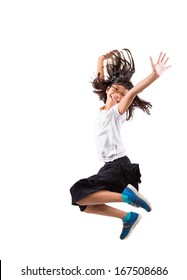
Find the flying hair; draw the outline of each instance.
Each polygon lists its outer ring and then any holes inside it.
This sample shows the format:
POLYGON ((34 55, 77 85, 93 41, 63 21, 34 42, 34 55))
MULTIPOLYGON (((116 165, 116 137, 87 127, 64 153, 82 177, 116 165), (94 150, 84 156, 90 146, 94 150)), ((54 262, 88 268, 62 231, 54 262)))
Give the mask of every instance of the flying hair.
MULTIPOLYGON (((91 82, 94 89, 93 92, 99 96, 99 99, 106 103, 107 97, 106 91, 108 87, 109 87, 113 84, 117 84, 125 86, 125 88, 129 90, 133 88, 133 84, 131 80, 132 77, 135 72, 135 65, 134 60, 131 53, 129 49, 124 48, 120 51, 114 49, 111 53, 112 55, 108 58, 106 58, 106 62, 104 70, 105 74, 103 79, 101 76, 101 73, 98 73, 96 78, 91 82)), ((133 117, 134 108, 138 108, 144 111, 145 113, 150 114, 150 108, 152 108, 151 103, 144 100, 136 96, 126 112, 126 119, 128 120, 133 117)))

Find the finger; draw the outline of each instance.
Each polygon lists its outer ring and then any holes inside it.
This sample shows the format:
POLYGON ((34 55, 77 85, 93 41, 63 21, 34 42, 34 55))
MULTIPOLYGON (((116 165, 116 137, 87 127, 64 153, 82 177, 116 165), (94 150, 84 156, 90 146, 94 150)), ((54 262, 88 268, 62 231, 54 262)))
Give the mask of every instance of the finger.
POLYGON ((165 52, 162 58, 161 57, 161 62, 163 62, 165 58, 166 54, 165 52))
POLYGON ((150 61, 152 66, 154 66, 154 63, 152 57, 150 55, 150 61))
POLYGON ((110 50, 109 56, 111 57, 115 55, 115 50, 111 51, 110 50))
POLYGON ((106 53, 105 57, 108 58, 110 58, 113 54, 114 56, 114 51, 110 51, 106 53))
POLYGON ((157 64, 160 63, 160 59, 161 59, 163 53, 161 51, 157 61, 157 64))
POLYGON ((104 56, 106 59, 109 58, 110 55, 108 51, 104 56))
POLYGON ((168 57, 163 64, 165 65, 169 59, 169 57, 168 57))

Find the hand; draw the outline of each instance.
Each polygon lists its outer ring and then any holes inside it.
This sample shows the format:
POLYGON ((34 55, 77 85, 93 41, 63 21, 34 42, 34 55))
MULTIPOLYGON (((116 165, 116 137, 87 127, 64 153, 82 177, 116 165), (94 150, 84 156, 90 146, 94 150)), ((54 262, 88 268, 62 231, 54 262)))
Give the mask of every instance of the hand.
POLYGON ((152 57, 150 57, 151 65, 154 72, 156 72, 156 74, 160 77, 165 71, 171 67, 171 65, 167 66, 167 63, 169 59, 168 56, 167 58, 165 52, 163 55, 162 51, 159 56, 158 60, 156 64, 154 64, 152 57))
POLYGON ((99 58, 100 60, 104 60, 110 58, 114 55, 113 51, 109 51, 111 52, 107 52, 105 55, 101 55, 99 58))

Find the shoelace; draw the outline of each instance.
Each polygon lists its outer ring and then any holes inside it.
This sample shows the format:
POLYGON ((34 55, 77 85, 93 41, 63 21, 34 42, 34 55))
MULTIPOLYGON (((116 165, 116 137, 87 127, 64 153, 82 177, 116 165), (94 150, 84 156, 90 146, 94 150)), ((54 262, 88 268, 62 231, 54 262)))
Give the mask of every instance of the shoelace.
POLYGON ((127 229, 132 225, 129 224, 123 223, 123 230, 127 229))
POLYGON ((139 207, 143 206, 142 205, 142 200, 138 198, 138 200, 135 196, 134 200, 130 203, 132 206, 139 207))

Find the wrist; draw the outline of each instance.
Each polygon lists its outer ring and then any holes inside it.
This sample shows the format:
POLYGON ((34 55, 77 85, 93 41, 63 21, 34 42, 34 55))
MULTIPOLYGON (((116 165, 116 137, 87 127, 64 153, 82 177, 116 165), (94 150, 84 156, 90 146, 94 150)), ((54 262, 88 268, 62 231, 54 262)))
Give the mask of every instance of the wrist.
POLYGON ((151 75, 153 76, 153 80, 155 80, 159 78, 160 77, 156 71, 154 69, 151 75))

